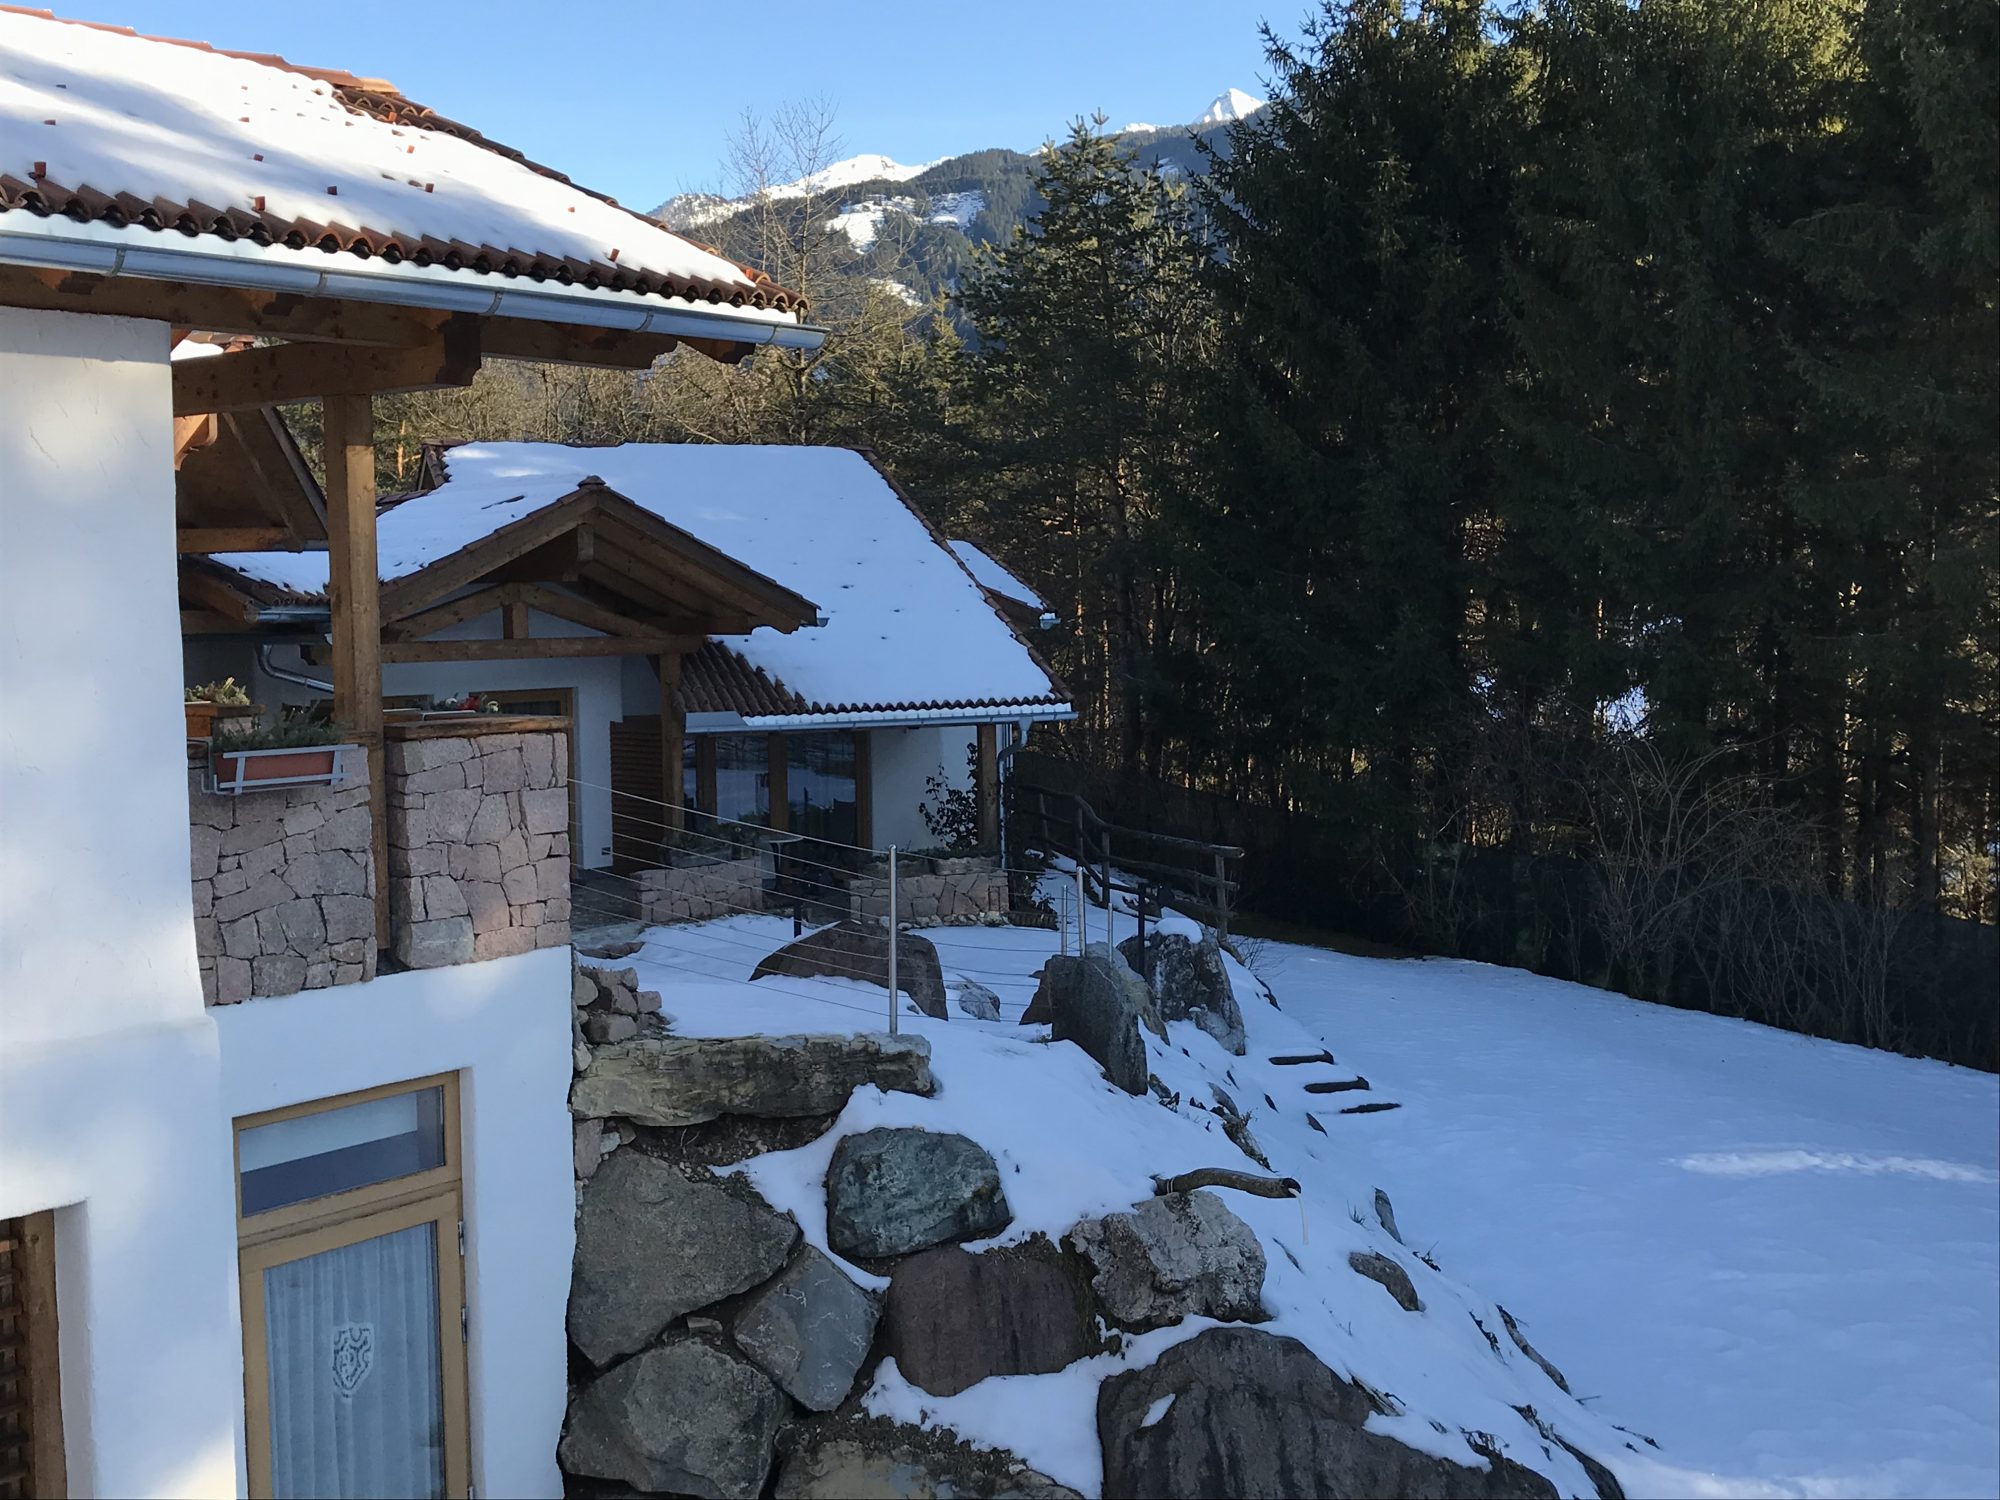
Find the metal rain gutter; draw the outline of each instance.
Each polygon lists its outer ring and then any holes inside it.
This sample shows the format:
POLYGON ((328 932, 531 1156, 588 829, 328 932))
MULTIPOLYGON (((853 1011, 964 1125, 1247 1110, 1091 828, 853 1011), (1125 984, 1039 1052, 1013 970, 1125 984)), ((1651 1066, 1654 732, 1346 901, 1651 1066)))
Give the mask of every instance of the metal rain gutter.
POLYGON ((778 313, 705 311, 693 306, 677 307, 663 296, 532 283, 493 290, 467 284, 468 272, 344 256, 353 266, 319 271, 304 263, 309 256, 334 259, 323 251, 257 245, 247 240, 219 241, 201 251, 133 242, 133 231, 16 209, 0 216, 0 262, 110 276, 121 276, 360 301, 493 317, 506 317, 663 335, 809 350, 820 347, 827 330, 778 313))
POLYGON ((695 718, 713 721, 717 728, 740 728, 758 733, 779 730, 859 730, 863 728, 914 728, 931 724, 1052 724, 1077 717, 1071 704, 995 704, 989 708, 865 708, 856 712, 830 712, 823 714, 688 714, 688 733, 709 732, 707 723, 694 729, 695 718))

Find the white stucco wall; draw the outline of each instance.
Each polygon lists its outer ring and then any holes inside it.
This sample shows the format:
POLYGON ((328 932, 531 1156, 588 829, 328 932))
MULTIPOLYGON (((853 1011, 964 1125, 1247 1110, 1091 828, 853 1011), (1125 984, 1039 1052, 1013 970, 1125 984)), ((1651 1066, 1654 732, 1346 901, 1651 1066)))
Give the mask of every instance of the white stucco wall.
MULTIPOLYGON (((367 983, 218 1008, 223 1116, 228 1119, 434 1073, 460 1072, 473 1473, 482 1496, 556 1496, 562 1492, 555 1454, 566 1403, 567 1355, 565 1316, 574 1237, 573 1136, 566 1102, 571 1078, 570 951, 564 947, 475 964, 385 976, 367 983)), ((231 1298, 230 1337, 235 1346, 236 1444, 242 1442, 240 1310, 231 1298)))
POLYGON ((197 1017, 201 1009, 192 920, 175 552, 168 330, 164 323, 0 309, 0 648, 0 925, 0 1049, 197 1017))
POLYGON ((233 1428, 241 1402, 240 1361, 229 1325, 235 1300, 233 1204, 219 1166, 227 1160, 214 1026, 203 1009, 195 961, 180 682, 167 328, 163 323, 0 309, 0 670, 0 1028, 0 1216, 55 1209, 65 1434, 72 1494, 227 1495, 235 1486, 233 1428))
POLYGON ((873 730, 872 770, 874 845, 882 849, 893 843, 904 848, 928 848, 938 843, 921 818, 920 804, 930 801, 924 785, 942 766, 953 786, 970 785, 965 760, 976 731, 969 724, 873 730))

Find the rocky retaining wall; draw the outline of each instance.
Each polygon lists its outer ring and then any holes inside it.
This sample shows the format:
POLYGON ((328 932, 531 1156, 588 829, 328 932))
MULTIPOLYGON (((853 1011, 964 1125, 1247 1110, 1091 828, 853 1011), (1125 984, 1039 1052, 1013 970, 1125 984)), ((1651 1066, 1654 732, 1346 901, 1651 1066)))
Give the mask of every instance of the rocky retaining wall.
POLYGON ((772 855, 767 851, 738 858, 675 867, 640 870, 636 876, 642 919, 649 924, 710 919, 763 909, 765 889, 774 869, 772 855))
MULTIPOLYGON (((899 922, 906 925, 967 925, 1005 916, 1011 906, 1007 880, 992 860, 971 857, 925 861, 932 867, 917 874, 898 868, 897 911, 899 922)), ((878 873, 856 877, 849 882, 849 919, 884 924, 888 914, 888 882, 885 869, 878 873)))
POLYGON ((569 943, 570 906, 568 739, 562 730, 525 728, 515 719, 507 726, 469 728, 463 736, 391 739, 386 752, 391 917, 395 956, 409 968, 426 968, 496 958, 569 943))
POLYGON ((191 873, 201 984, 208 1003, 225 1004, 372 979, 376 966, 372 837, 365 759, 357 755, 343 758, 349 777, 339 786, 294 786, 232 796, 207 794, 199 771, 190 774, 191 873))

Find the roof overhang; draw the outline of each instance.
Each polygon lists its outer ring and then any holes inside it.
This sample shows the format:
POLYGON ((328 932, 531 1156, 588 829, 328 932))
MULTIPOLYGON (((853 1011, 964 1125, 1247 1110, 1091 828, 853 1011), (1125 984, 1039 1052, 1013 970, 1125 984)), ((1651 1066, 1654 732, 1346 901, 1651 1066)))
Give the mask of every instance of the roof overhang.
MULTIPOLYGON (((707 307, 663 295, 530 281, 440 266, 342 256, 340 265, 325 251, 206 237, 198 245, 172 231, 135 229, 16 210, 0 216, 0 262, 39 271, 233 290, 554 324, 665 337, 705 344, 815 349, 824 341, 826 330, 774 309, 707 307)), ((157 315, 174 320, 165 308, 157 315)))

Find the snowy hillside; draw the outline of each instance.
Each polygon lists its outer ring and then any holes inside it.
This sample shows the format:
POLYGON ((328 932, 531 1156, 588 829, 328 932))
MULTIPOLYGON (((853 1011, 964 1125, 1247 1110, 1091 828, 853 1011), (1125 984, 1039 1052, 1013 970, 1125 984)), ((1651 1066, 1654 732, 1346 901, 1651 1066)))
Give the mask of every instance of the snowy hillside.
MULTIPOLYGON (((1455 1219, 1400 1224, 1375 1199, 1391 1163, 1372 1154, 1366 1122, 1395 1117, 1342 1114, 1359 1095, 1312 1091, 1353 1068, 1318 1062, 1319 1040, 1269 1001, 1251 973, 1229 964, 1247 1035, 1247 1056, 1233 1056, 1206 1032, 1176 1021, 1166 1041, 1144 1034, 1145 1061, 1158 1094, 1120 1093, 1073 1043, 1048 1044, 1046 1028, 1018 1023, 1057 935, 1037 928, 929 928, 949 985, 978 981, 998 996, 1001 1019, 983 1022, 955 1009, 948 1024, 906 1010, 902 1026, 928 1040, 939 1091, 931 1098, 859 1088, 832 1127, 807 1145, 751 1158, 738 1168, 774 1208, 794 1215, 810 1245, 829 1253, 825 1177, 840 1139, 882 1126, 962 1133, 993 1152, 1003 1176, 1013 1222, 974 1251, 1064 1234, 1082 1218, 1126 1209, 1152 1195, 1154 1175, 1218 1167, 1296 1178, 1302 1196, 1276 1200, 1218 1188, 1265 1247, 1264 1333, 1297 1339, 1336 1373, 1382 1395, 1386 1407, 1367 1426, 1406 1447, 1477 1471, 1493 1452, 1547 1476, 1561 1496, 1595 1497, 1598 1487, 1568 1444, 1605 1462, 1634 1494, 1682 1491, 1692 1478, 1614 1423, 1645 1414, 1599 1410, 1574 1400, 1509 1334, 1503 1313, 1446 1258, 1433 1265, 1423 1248, 1457 1227, 1455 1219), (1391 1262, 1409 1277, 1414 1308, 1356 1270, 1355 1259, 1391 1262)), ((1121 1371, 1148 1367, 1167 1350, 1219 1325, 1191 1316, 1049 1374, 992 1376, 953 1396, 930 1395, 885 1360, 861 1399, 864 1410, 1010 1452, 1088 1496, 1103 1487, 1096 1386, 1121 1371)), ((650 929, 632 962, 643 985, 658 986, 676 1036, 881 1030, 887 1002, 882 990, 847 980, 796 977, 745 982, 759 956, 792 936, 788 919, 745 915, 708 924, 650 929)), ((1557 1367, 1565 1355, 1538 1328, 1522 1330, 1557 1367)), ((864 1267, 841 1263, 853 1281, 881 1286, 864 1267)))
MULTIPOLYGON (((1303 1184, 1296 1201, 1223 1193, 1267 1250, 1264 1331, 1296 1338, 1336 1372, 1390 1396, 1396 1414, 1369 1426, 1412 1447, 1476 1468, 1482 1444, 1547 1476, 1565 1497, 1597 1494, 1589 1474, 1550 1433, 1608 1465, 1629 1495, 1832 1496, 1993 1494, 2000 1483, 1996 1326, 2000 1321, 2000 1088, 1992 1077, 1630 1001, 1512 971, 1459 963, 1374 960, 1267 942, 1246 950, 1259 974, 1229 964, 1248 1037, 1247 1056, 1234 1057, 1192 1024, 1143 1040, 1159 1097, 1119 1094, 1080 1050, 1018 1020, 1057 941, 1047 930, 930 928, 948 985, 975 980, 998 995, 1001 1019, 903 1017, 932 1047, 935 1097, 859 1089, 828 1133, 807 1145, 750 1159, 739 1170, 825 1250, 828 1163, 839 1138, 882 1125, 964 1132, 998 1157, 1015 1221, 990 1244, 1010 1244, 1143 1199, 1153 1174, 1248 1162, 1232 1139, 1227 1100, 1274 1171, 1303 1184), (1422 1308, 1411 1312, 1351 1271, 1349 1256, 1387 1255, 1408 1273, 1422 1308), (1569 1386, 1566 1390, 1509 1339, 1501 1304, 1569 1386), (1313 1092, 1321 1077, 1364 1075, 1368 1093, 1313 1092), (1393 1201, 1400 1240, 1376 1212, 1378 1187, 1393 1201), (1344 1113, 1354 1097, 1401 1105, 1375 1114, 1344 1113)), ((928 1395, 885 1360, 862 1399, 865 1410, 1009 1452, 1089 1496, 1103 1483, 1095 1387, 1216 1325, 1194 1317, 1048 1375, 992 1376, 954 1396, 928 1395)), ((684 1036, 880 1029, 887 997, 864 983, 796 977, 745 983, 757 956, 792 936, 788 919, 748 916, 647 932, 635 963, 684 1036)))

